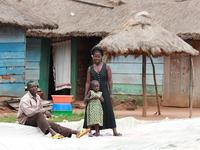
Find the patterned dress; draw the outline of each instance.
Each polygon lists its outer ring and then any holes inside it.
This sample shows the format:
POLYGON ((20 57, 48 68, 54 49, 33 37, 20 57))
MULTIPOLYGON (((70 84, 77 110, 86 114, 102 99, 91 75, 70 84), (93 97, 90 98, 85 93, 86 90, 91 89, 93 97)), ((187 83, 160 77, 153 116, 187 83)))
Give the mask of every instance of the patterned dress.
MULTIPOLYGON (((101 103, 102 102, 98 99, 93 99, 95 100, 90 100, 87 107, 87 126, 98 124, 100 125, 98 126, 103 126, 103 111, 101 103)), ((91 94, 90 98, 96 96, 101 97, 102 93, 102 92, 95 93, 93 90, 90 90, 91 94)))

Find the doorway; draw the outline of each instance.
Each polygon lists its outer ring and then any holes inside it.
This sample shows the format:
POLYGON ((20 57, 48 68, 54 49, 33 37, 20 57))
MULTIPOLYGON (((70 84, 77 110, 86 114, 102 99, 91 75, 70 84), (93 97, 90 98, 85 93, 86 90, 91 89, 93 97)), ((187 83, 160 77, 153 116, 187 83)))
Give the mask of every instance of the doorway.
POLYGON ((78 65, 77 82, 77 92, 76 99, 78 100, 82 100, 84 99, 85 87, 86 80, 87 74, 87 70, 90 65, 92 65, 91 50, 95 45, 99 43, 102 38, 100 37, 89 37, 91 38, 84 37, 80 37, 82 38, 78 38, 78 58, 78 65))

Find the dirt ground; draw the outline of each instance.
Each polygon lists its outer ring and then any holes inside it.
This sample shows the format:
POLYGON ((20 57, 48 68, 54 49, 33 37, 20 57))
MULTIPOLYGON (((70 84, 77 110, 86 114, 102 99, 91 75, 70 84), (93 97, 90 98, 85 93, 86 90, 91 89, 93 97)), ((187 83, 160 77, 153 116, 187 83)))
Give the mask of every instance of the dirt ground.
MULTIPOLYGON (((122 118, 125 117, 133 117, 139 120, 162 120, 166 118, 172 119, 176 119, 189 118, 190 114, 190 108, 168 107, 166 107, 160 106, 160 111, 161 115, 158 115, 158 107, 156 106, 148 106, 147 109, 147 113, 146 117, 143 117, 142 114, 143 110, 143 106, 137 105, 136 107, 133 100, 134 99, 128 99, 128 100, 122 103, 119 103, 119 101, 115 101, 113 104, 114 112, 116 117, 122 118)), ((196 117, 200 117, 200 108, 193 108, 192 111, 192 118, 196 117)), ((86 111, 83 109, 74 109, 74 112, 80 113, 86 111)), ((80 100, 78 103, 79 104, 81 104, 80 100)))
MULTIPOLYGON (((154 114, 158 111, 157 106, 148 106, 147 111, 147 115, 146 117, 142 117, 142 113, 143 107, 141 106, 136 106, 138 107, 134 110, 114 110, 115 116, 120 118, 127 117, 133 117, 139 120, 162 120, 168 117, 170 119, 176 119, 189 118, 190 113, 190 109, 188 108, 182 108, 168 107, 164 107, 160 106, 160 109, 161 115, 154 114)), ((17 115, 17 111, 14 110, 6 106, 0 106, 0 116, 17 115)), ((192 118, 199 117, 200 117, 200 108, 193 108, 192 111, 192 118)), ((85 111, 85 110, 83 107, 82 109, 78 108, 73 108, 73 112, 76 113, 81 113, 85 111)))
POLYGON ((12 115, 16 115, 17 113, 17 111, 6 106, 2 106, 1 104, 0 109, 0 116, 5 116, 12 115))
MULTIPOLYGON (((128 117, 133 117, 139 120, 162 120, 166 118, 172 119, 176 119, 189 118, 190 113, 190 109, 188 108, 184 108, 166 107, 162 107, 161 105, 160 109, 161 115, 158 115, 154 114, 158 111, 157 106, 148 106, 147 112, 147 116, 146 117, 142 117, 142 111, 143 109, 141 105, 139 108, 138 106, 136 110, 115 110, 114 112, 116 117, 121 117, 119 118, 128 117)), ((193 108, 192 111, 192 118, 199 117, 200 117, 200 108, 193 108)), ((74 109, 74 112, 81 113, 79 112, 84 112, 84 109, 74 109)))

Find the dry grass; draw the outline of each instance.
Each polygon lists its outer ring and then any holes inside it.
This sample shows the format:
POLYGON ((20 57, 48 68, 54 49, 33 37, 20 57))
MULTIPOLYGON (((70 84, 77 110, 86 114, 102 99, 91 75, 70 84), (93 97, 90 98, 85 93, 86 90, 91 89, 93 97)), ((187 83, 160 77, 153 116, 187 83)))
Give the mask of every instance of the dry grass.
MULTIPOLYGON (((49 30, 33 30, 28 32, 28 35, 34 36, 53 37, 65 37, 70 36, 77 37, 88 36, 90 37, 95 36, 99 36, 104 37, 113 30, 121 27, 137 13, 141 11, 147 11, 156 22, 164 28, 169 31, 179 35, 184 39, 193 39, 200 40, 200 22, 199 24, 200 16, 200 5, 199 0, 188 0, 181 2, 176 2, 173 0, 126 0, 125 4, 114 6, 115 9, 106 8, 79 3, 71 0, 28 0, 22 0, 21 4, 24 4, 30 7, 34 11, 51 20, 59 24, 59 28, 51 31, 49 30)), ((99 3, 103 5, 113 6, 108 0, 86 0, 95 3, 99 3)), ((112 1, 119 4, 120 0, 112 1)))
POLYGON ((26 29, 24 30, 31 29, 54 29, 58 28, 58 25, 50 20, 47 19, 39 15, 35 12, 25 5, 21 5, 21 1, 17 0, 4 0, 0 2, 0 15, 1 13, 0 20, 0 26, 9 26, 17 28, 26 29))

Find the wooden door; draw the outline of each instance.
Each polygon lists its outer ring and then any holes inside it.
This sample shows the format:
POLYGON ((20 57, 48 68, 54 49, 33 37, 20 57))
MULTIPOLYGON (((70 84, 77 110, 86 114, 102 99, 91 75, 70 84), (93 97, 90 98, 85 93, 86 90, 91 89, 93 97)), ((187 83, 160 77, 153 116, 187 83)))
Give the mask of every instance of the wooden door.
POLYGON ((189 107, 190 93, 190 56, 185 54, 180 54, 182 55, 169 56, 165 57, 164 64, 164 74, 163 93, 163 100, 162 105, 165 106, 185 107, 189 107))
MULTIPOLYGON (((200 55, 194 57, 192 57, 193 61, 193 70, 194 68, 193 75, 194 73, 193 78, 194 85, 192 95, 193 93, 193 107, 196 108, 200 108, 200 76, 199 78, 200 72, 200 55)), ((195 48, 195 49, 200 51, 200 42, 198 41, 193 41, 189 43, 195 48)))
POLYGON ((101 39, 100 37, 91 37, 89 38, 83 37, 79 38, 78 39, 78 65, 77 82, 77 91, 76 100, 82 100, 84 99, 85 87, 86 80, 87 74, 87 70, 90 65, 92 65, 91 50, 101 39))

